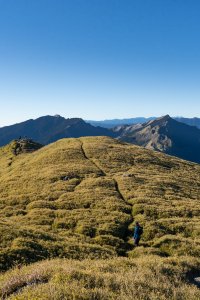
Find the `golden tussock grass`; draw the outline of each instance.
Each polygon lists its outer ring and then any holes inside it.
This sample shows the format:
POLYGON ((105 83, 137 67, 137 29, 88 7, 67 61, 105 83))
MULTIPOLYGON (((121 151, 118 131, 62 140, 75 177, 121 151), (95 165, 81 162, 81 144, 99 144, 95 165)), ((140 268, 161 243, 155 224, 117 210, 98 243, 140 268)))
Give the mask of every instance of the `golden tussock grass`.
POLYGON ((194 285, 190 285, 191 276, 195 273, 195 269, 200 267, 200 261, 196 259, 186 258, 161 258, 151 255, 135 259, 119 258, 104 260, 85 260, 81 261, 73 260, 55 260, 42 262, 9 271, 4 276, 0 276, 0 294, 3 299, 23 300, 27 299, 58 300, 69 299, 106 300, 115 299, 126 300, 130 299, 163 300, 186 300, 190 299, 197 300, 200 298, 200 290, 194 285))
POLYGON ((200 299, 197 288, 189 285, 185 280, 183 268, 194 269, 195 264, 199 264, 200 247, 200 166, 196 164, 128 144, 124 144, 107 137, 89 137, 91 138, 64 139, 31 153, 13 155, 13 143, 0 149, 0 265, 2 271, 11 268, 17 264, 27 264, 56 257, 67 259, 62 262, 58 260, 43 262, 5 273, 1 278, 2 282, 9 285, 9 275, 19 281, 27 276, 28 272, 46 272, 48 278, 41 282, 36 280, 36 285, 19 283, 20 293, 16 297, 14 286, 9 293, 12 299, 151 299, 200 299), (141 247, 134 248, 132 239, 133 225, 136 220, 141 222, 144 228, 144 232, 141 242, 141 247), (71 269, 77 270, 80 283, 71 275, 71 269), (107 273, 99 271, 107 266, 113 270, 107 273), (85 275, 94 272, 94 277, 90 278, 85 275), (116 256, 130 256, 121 260, 116 256), (73 261, 69 259, 85 260, 83 262, 73 261), (165 267, 170 269, 163 274, 165 267), (87 283, 87 279, 94 284, 87 283))

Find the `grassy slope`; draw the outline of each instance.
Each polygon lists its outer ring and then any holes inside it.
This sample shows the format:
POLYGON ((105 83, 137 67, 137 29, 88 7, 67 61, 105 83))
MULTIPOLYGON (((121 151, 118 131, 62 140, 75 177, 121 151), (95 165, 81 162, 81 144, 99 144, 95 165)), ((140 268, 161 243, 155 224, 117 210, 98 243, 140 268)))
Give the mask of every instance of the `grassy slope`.
POLYGON ((161 258, 153 256, 145 256, 137 259, 119 258, 104 260, 85 260, 81 261, 73 260, 55 260, 42 262, 7 272, 4 276, 0 276, 0 292, 2 299, 17 300, 65 300, 117 300, 130 300, 134 299, 141 300, 200 300, 200 290, 194 285, 189 284, 187 280, 187 275, 188 271, 195 267, 200 267, 199 260, 188 258, 183 259, 169 258, 161 258))
MULTIPOLYGON (((10 145, 0 149, 0 257, 1 269, 5 269, 20 262, 25 263, 53 257, 61 257, 81 259, 86 258, 108 258, 128 254, 139 262, 144 254, 156 254, 162 256, 175 256, 185 255, 200 257, 200 206, 199 202, 200 188, 200 166, 135 146, 120 143, 110 138, 96 137, 94 138, 65 139, 45 147, 34 153, 14 156, 10 145), (132 249, 131 231, 133 219, 141 221, 144 226, 144 235, 140 248, 132 249)), ((90 264, 82 262, 82 267, 89 271, 90 264)), ((55 261, 55 276, 60 276, 55 261)), ((113 258, 108 264, 117 263, 117 258, 113 258)), ((95 266, 99 264, 98 268, 105 263, 96 261, 95 266)), ((158 258, 161 266, 166 259, 158 258)), ((147 265, 151 256, 145 256, 147 265)), ((6 281, 9 286, 9 281, 3 276, 1 280, 6 281)), ((151 277, 151 270, 144 268, 151 277)), ((131 267, 130 258, 130 272, 136 272, 131 267)), ((162 299, 153 297, 140 299, 162 299)), ((198 263, 194 259, 193 268, 198 263)), ((122 291, 127 283, 122 283, 122 291)), ((72 265, 76 268, 76 263, 71 261, 72 265)), ((170 281, 166 272, 165 279, 170 281)), ((169 283, 173 291, 173 282, 169 283)), ((44 284, 44 289, 48 289, 48 285, 44 284)), ((191 293, 196 293, 191 286, 191 293)), ((112 287, 108 294, 114 292, 112 287)), ((39 284, 38 291, 43 286, 39 284)), ((161 272, 158 267, 157 272, 161 272)), ((183 282, 179 284, 185 286, 183 282)))

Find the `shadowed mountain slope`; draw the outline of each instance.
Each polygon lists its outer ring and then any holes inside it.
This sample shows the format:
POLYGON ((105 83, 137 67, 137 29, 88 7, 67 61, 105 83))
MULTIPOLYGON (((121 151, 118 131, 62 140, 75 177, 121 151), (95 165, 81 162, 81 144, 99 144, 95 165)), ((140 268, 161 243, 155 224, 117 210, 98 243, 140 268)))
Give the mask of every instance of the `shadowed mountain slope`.
POLYGON ((113 130, 117 133, 120 140, 128 142, 145 147, 148 149, 151 149, 159 151, 188 160, 200 163, 200 130, 195 127, 184 124, 175 120, 171 118, 168 115, 161 118, 156 119, 143 124, 139 124, 127 126, 118 126, 113 130))
POLYGON ((70 137, 93 136, 115 136, 113 132, 105 128, 95 127, 85 122, 81 118, 76 118, 66 119, 58 115, 59 116, 47 116, 41 117, 35 120, 28 120, 24 122, 0 128, 0 146, 6 145, 11 141, 20 137, 27 137, 32 139, 42 144, 48 144, 62 138, 70 137))
POLYGON ((13 144, 0 148, 0 254, 0 269, 6 269, 17 263, 28 263, 50 257, 85 258, 102 258, 119 256, 128 254, 136 257, 140 253, 152 253, 160 255, 186 255, 200 256, 200 248, 199 230, 200 222, 200 166, 140 147, 123 143, 107 137, 87 137, 74 139, 63 139, 42 148, 32 153, 13 154, 13 144), (133 226, 133 220, 139 220, 144 226, 143 247, 133 250, 131 235, 133 226))

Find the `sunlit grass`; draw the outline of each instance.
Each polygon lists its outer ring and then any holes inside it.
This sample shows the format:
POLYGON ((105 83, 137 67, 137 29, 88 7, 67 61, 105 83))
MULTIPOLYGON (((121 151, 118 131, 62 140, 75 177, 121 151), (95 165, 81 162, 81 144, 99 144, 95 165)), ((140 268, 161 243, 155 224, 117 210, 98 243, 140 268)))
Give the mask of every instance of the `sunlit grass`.
POLYGON ((64 139, 43 148, 33 153, 14 155, 12 143, 0 150, 0 269, 5 270, 19 264, 27 264, 56 257, 69 259, 64 261, 48 261, 18 270, 10 271, 1 277, 2 282, 9 285, 9 275, 18 282, 16 289, 24 287, 18 296, 14 295, 15 288, 11 287, 10 295, 16 299, 68 299, 199 299, 199 291, 185 282, 184 263, 188 271, 195 268, 195 264, 199 264, 200 251, 200 166, 189 162, 131 145, 122 143, 107 137, 91 137, 76 139, 64 139), (132 239, 133 227, 136 220, 143 225, 144 231, 140 247, 134 248, 132 239), (29 270, 44 279, 36 281, 37 289, 33 286, 27 286, 20 282, 26 280, 29 270), (82 268, 93 275, 92 279, 81 273, 82 268), (71 269, 77 271, 77 279, 70 275, 71 269), (69 260, 71 259, 82 260, 87 258, 94 260, 80 262, 69 260), (154 271, 152 266, 157 259, 158 265, 154 271), (78 284, 79 279, 81 292, 76 292, 78 284), (108 273, 100 270, 108 266, 108 273), (130 256, 119 260, 117 256, 130 256), (92 286, 86 281, 93 282, 92 286), (165 266, 167 271, 163 274, 165 266))
POLYGON ((0 296, 9 299, 21 300, 30 299, 42 299, 46 300, 54 299, 58 300, 65 299, 108 299, 118 299, 122 300, 133 299, 153 299, 162 300, 177 299, 186 300, 191 299, 196 300, 200 298, 200 289, 188 283, 193 278, 196 269, 200 267, 200 261, 196 259, 186 258, 160 258, 152 255, 133 259, 120 258, 105 260, 85 260, 81 261, 73 260, 55 260, 42 262, 18 269, 11 270, 4 275, 0 277, 0 296))

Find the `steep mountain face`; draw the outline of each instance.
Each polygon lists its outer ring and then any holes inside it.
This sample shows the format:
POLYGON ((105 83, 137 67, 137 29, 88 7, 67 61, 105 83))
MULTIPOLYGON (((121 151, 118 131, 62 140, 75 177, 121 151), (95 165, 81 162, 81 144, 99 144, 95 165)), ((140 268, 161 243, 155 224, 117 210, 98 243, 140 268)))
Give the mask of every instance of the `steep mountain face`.
POLYGON ((104 258, 128 255, 138 255, 140 250, 142 256, 146 253, 163 256, 184 255, 200 256, 200 241, 199 237, 200 215, 200 165, 185 161, 154 151, 133 145, 123 143, 107 137, 86 137, 74 139, 63 139, 51 144, 31 153, 24 152, 19 155, 13 154, 13 144, 0 148, 0 269, 10 268, 17 263, 30 263, 47 258, 60 257, 81 259, 86 258, 104 258), (132 240, 133 224, 136 220, 141 222, 144 227, 144 232, 141 243, 142 247, 134 250, 132 240))
POLYGON ((127 126, 121 126, 114 128, 114 132, 118 133, 118 137, 120 140, 128 142, 145 147, 145 148, 160 151, 170 155, 172 155, 188 160, 200 163, 200 130, 195 127, 184 124, 175 120, 171 118, 168 115, 148 122, 147 123, 127 126))
POLYGON ((107 129, 99 127, 95 127, 85 122, 79 118, 66 119, 60 116, 45 116, 39 118, 35 120, 30 120, 17 124, 0 128, 0 146, 6 145, 8 143, 12 140, 17 139, 20 137, 27 137, 32 139, 42 144, 47 144, 55 141, 62 138, 69 137, 94 136, 110 136, 114 137, 113 132, 107 129))

